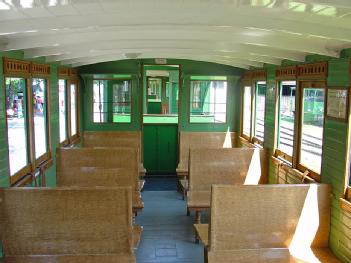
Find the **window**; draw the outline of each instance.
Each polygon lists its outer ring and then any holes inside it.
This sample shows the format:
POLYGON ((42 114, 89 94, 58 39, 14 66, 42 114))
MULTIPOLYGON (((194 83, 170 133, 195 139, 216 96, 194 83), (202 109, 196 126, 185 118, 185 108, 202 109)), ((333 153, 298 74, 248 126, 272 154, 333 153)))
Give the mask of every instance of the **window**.
POLYGON ((93 121, 96 123, 100 123, 107 122, 107 112, 108 114, 107 105, 107 89, 107 81, 101 80, 94 80, 93 89, 93 121))
POLYGON ((321 170, 322 152, 323 138, 324 116, 325 94, 325 89, 322 87, 310 87, 316 85, 302 85, 302 89, 301 118, 300 146, 299 159, 299 163, 304 167, 310 168, 313 171, 320 174, 321 170))
POLYGON ((29 163, 27 133, 28 124, 27 117, 28 116, 27 109, 27 90, 26 79, 20 78, 6 78, 5 82, 6 84, 6 107, 8 143, 9 147, 9 155, 10 175, 13 176, 22 170, 28 170, 27 166, 29 163))
POLYGON ((227 93, 227 84, 226 77, 209 77, 209 79, 215 79, 213 80, 199 80, 198 81, 196 77, 192 77, 190 88, 190 123, 226 123, 227 93))
POLYGON ((63 79, 60 79, 59 82, 58 86, 59 92, 58 90, 59 100, 59 118, 60 132, 59 130, 60 136, 60 143, 62 143, 66 142, 68 138, 67 129, 67 96, 66 89, 67 81, 63 79))
POLYGON ((47 115, 48 117, 47 106, 47 82, 45 79, 33 78, 32 81, 31 92, 32 96, 33 108, 33 116, 32 116, 34 128, 35 153, 35 158, 38 159, 44 155, 48 150, 48 120, 47 115))
POLYGON ((115 83, 114 83, 112 87, 112 106, 113 122, 116 123, 127 123, 131 122, 131 82, 129 81, 119 81, 115 83))
POLYGON ((277 106, 277 136, 275 156, 282 158, 291 163, 292 167, 304 172, 308 169, 310 177, 319 180, 319 175, 321 171, 323 140, 325 103, 325 83, 322 81, 300 81, 298 89, 296 86, 296 81, 281 81, 279 84, 277 106), (296 106, 298 101, 299 107, 296 106))
POLYGON ((33 172, 35 168, 39 166, 51 157, 49 121, 48 103, 48 90, 49 88, 47 79, 35 78, 26 78, 5 77, 6 89, 6 107, 7 129, 9 152, 10 180, 12 185, 27 174, 33 172))
POLYGON ((131 80, 94 80, 93 85, 93 123, 106 123, 110 122, 117 123, 131 123, 131 80))
POLYGON ((263 144, 264 136, 265 107, 266 93, 266 81, 259 81, 255 83, 255 87, 254 89, 249 85, 243 85, 242 104, 242 130, 241 135, 245 138, 253 143, 263 144))
POLYGON ((265 108, 266 88, 266 83, 265 81, 261 81, 256 83, 255 104, 254 126, 253 135, 255 138, 261 142, 263 142, 264 138, 264 128, 265 108))
POLYGON ((243 126, 242 130, 242 134, 248 138, 251 136, 251 99, 252 101, 251 93, 251 86, 244 86, 243 95, 243 108, 242 115, 243 113, 242 122, 243 122, 242 126, 243 126))
POLYGON ((78 101, 77 86, 75 83, 71 83, 70 86, 70 121, 71 121, 70 125, 71 130, 70 128, 71 135, 72 137, 77 135, 78 131, 77 123, 78 121, 78 111, 77 113, 78 101))
POLYGON ((286 159, 291 163, 292 163, 293 150, 294 146, 294 141, 295 129, 294 125, 295 121, 295 105, 296 85, 296 81, 283 81, 279 83, 278 94, 278 119, 277 142, 277 149, 280 153, 279 155, 284 157, 286 159))

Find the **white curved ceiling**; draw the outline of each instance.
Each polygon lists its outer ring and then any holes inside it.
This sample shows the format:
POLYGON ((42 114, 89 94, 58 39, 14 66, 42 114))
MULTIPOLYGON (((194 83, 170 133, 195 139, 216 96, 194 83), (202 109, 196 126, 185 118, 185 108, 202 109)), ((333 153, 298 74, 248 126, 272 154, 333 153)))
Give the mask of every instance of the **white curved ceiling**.
POLYGON ((48 62, 57 61, 64 65, 68 64, 76 66, 129 58, 178 58, 214 62, 244 68, 255 66, 259 67, 266 63, 279 65, 283 58, 302 62, 307 54, 317 54, 338 57, 341 49, 351 48, 351 0, 94 0, 0 0, 0 50, 24 50, 25 58, 31 58, 45 56, 48 62))

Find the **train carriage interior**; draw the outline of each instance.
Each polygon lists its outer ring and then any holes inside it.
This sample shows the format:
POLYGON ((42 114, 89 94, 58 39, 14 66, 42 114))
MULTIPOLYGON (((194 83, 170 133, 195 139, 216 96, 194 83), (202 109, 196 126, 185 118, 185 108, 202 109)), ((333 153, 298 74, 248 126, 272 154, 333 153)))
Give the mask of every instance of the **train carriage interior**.
POLYGON ((138 262, 142 263, 301 262, 351 262, 351 95, 351 0, 142 0, 0 0, 0 263, 86 263, 138 262))

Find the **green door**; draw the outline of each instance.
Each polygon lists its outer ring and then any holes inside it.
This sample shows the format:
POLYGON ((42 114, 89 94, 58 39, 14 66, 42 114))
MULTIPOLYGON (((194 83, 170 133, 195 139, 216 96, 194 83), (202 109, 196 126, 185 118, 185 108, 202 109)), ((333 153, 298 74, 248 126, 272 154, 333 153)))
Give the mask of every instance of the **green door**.
POLYGON ((177 125, 153 125, 144 125, 144 137, 144 148, 143 146, 144 154, 144 166, 148 173, 175 173, 176 169, 177 161, 177 125))

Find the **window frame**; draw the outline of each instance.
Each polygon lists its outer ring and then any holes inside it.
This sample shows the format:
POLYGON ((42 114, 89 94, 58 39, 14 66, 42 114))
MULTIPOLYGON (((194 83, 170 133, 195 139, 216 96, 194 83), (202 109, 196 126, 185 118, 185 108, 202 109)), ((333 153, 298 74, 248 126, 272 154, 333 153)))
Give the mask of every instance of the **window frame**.
MULTIPOLYGON (((257 145, 264 148, 264 139, 263 141, 254 136, 255 122, 256 110, 256 106, 257 100, 256 102, 257 84, 259 82, 266 82, 266 88, 265 101, 267 97, 267 86, 268 82, 266 76, 266 71, 248 71, 241 82, 241 105, 240 128, 240 136, 246 140, 253 145, 257 145), (243 132, 244 126, 244 97, 245 87, 250 87, 251 93, 251 103, 250 126, 250 135, 248 136, 243 132)), ((264 117, 266 114, 266 106, 265 111, 264 117)), ((265 117, 264 122, 265 124, 265 117)))
MULTIPOLYGON (((322 80, 299 80, 297 90, 298 88, 297 99, 298 103, 297 108, 297 121, 297 127, 298 125, 297 133, 297 137, 294 143, 296 143, 295 160, 295 167, 300 171, 305 172, 306 170, 309 172, 308 176, 319 182, 320 180, 321 172, 319 173, 306 166, 302 164, 300 160, 301 156, 302 129, 302 123, 303 119, 302 115, 303 99, 303 90, 306 88, 321 88, 325 90, 324 95, 324 105, 323 122, 322 145, 322 153, 321 158, 323 158, 324 146, 325 119, 326 115, 326 107, 327 85, 326 81, 322 80)), ((321 164, 322 166, 322 161, 321 164)))
MULTIPOLYGON (((253 95, 251 101, 252 106, 251 107, 251 123, 252 121, 251 130, 251 141, 253 144, 257 144, 263 147, 264 143, 264 138, 261 140, 255 136, 254 135, 255 131, 256 133, 256 125, 257 107, 257 97, 258 83, 260 82, 264 82, 266 83, 265 98, 265 103, 266 104, 267 90, 267 81, 265 80, 255 80, 251 91, 253 95), (255 92, 253 93, 252 92, 253 90, 255 92)), ((265 121, 266 109, 266 105, 265 104, 264 118, 263 122, 264 122, 263 126, 265 126, 265 121)))
POLYGON ((296 66, 289 66, 278 68, 275 73, 276 78, 275 123, 275 139, 273 155, 274 158, 278 158, 289 162, 289 157, 277 149, 277 140, 278 120, 277 115, 279 114, 278 109, 278 101, 279 83, 282 81, 296 81, 295 106, 294 140, 293 155, 290 160, 293 161, 288 165, 292 168, 302 173, 312 181, 320 182, 322 170, 319 174, 310 168, 300 164, 302 129, 302 114, 303 96, 302 92, 304 88, 322 88, 325 90, 324 95, 324 110, 323 123, 322 146, 322 158, 323 160, 325 123, 327 107, 327 92, 328 88, 327 83, 328 62, 315 62, 317 63, 294 65, 296 66))
MULTIPOLYGON (((50 99, 50 67, 46 64, 41 64, 8 58, 3 58, 4 68, 4 75, 3 79, 4 87, 4 98, 7 99, 6 88, 6 78, 23 78, 26 84, 25 91, 26 89, 26 107, 27 105, 25 120, 25 125, 27 145, 27 152, 28 164, 12 175, 9 168, 9 175, 10 185, 14 185, 21 186, 31 182, 34 180, 33 175, 37 169, 47 170, 52 164, 52 158, 51 127, 50 118, 51 114, 50 99), (35 146, 34 115, 33 108, 32 83, 34 78, 44 79, 46 82, 46 129, 47 139, 46 137, 47 151, 36 159, 35 155, 35 146), (7 65, 13 65, 16 64, 22 69, 17 72, 7 65), (42 73, 36 73, 40 71, 42 73)), ((6 133, 8 138, 9 127, 6 113, 6 133)), ((9 146, 7 150, 8 154, 8 166, 10 169, 9 146)))
MULTIPOLYGON (((59 67, 57 77, 57 85, 59 85, 59 80, 65 80, 65 88, 66 110, 66 140, 62 142, 59 142, 59 145, 62 146, 74 145, 80 141, 80 123, 81 119, 80 112, 80 85, 78 76, 76 70, 72 68, 59 67), (77 126, 77 134, 74 136, 72 136, 71 131, 71 105, 70 88, 72 83, 76 84, 76 114, 77 118, 76 122, 77 126)), ((59 104, 57 104, 57 108, 59 111, 59 104)), ((57 86, 58 91, 59 86, 57 86)))
MULTIPOLYGON (((35 156, 35 141, 34 120, 34 109, 33 100, 31 96, 30 99, 29 107, 29 111, 31 115, 30 123, 33 139, 34 148, 33 155, 34 160, 34 165, 33 169, 34 169, 50 159, 51 159, 52 154, 51 135, 51 127, 50 123, 51 118, 50 92, 50 77, 48 76, 32 75, 31 79, 29 80, 31 81, 30 86, 30 93, 27 94, 32 94, 32 87, 33 79, 44 79, 46 82, 46 92, 45 96, 46 102, 45 100, 46 106, 46 132, 47 138, 46 136, 47 151, 43 154, 37 158, 35 156)), ((29 100, 29 95, 28 98, 29 100)))
MULTIPOLYGON (((61 146, 65 146, 69 144, 69 140, 68 125, 68 101, 67 96, 68 98, 68 91, 67 93, 68 87, 68 80, 59 76, 58 79, 58 98, 59 96, 59 81, 62 80, 65 82, 64 89, 65 108, 65 115, 66 130, 65 128, 66 139, 62 141, 61 142, 60 133, 61 124, 59 115, 59 145, 61 146)), ((60 107, 58 103, 58 111, 60 111, 60 107)), ((60 104, 60 101, 59 102, 60 104)), ((59 113, 60 115, 60 112, 59 113)))
POLYGON ((243 81, 241 87, 241 109, 240 128, 240 136, 246 140, 250 142, 251 140, 252 128, 253 130, 252 123, 252 118, 253 114, 252 109, 253 98, 252 93, 252 84, 250 80, 245 80, 247 81, 243 81), (244 101, 245 89, 246 87, 250 87, 250 92, 251 96, 250 101, 250 110, 251 108, 250 115, 250 128, 249 135, 244 134, 244 101))
POLYGON ((68 131, 69 144, 72 145, 78 143, 80 140, 80 99, 79 101, 80 95, 80 90, 78 78, 77 77, 68 80, 67 89, 67 96, 68 116, 68 123, 67 127, 68 131), (76 134, 72 135, 71 126, 71 84, 75 84, 76 89, 75 93, 76 99, 76 130, 77 130, 76 134))
POLYGON ((188 105, 189 109, 188 113, 188 124, 194 125, 201 124, 221 125, 229 123, 228 122, 228 102, 229 84, 227 76, 203 76, 195 75, 197 76, 190 76, 189 85, 189 98, 188 105), (193 101, 191 101, 192 87, 191 83, 194 81, 206 81, 213 82, 211 81, 221 82, 225 82, 227 83, 226 92, 226 102, 225 100, 226 105, 225 122, 191 122, 191 110, 193 101), (208 77, 208 79, 204 78, 205 79, 195 79, 198 77, 208 77), (217 77, 222 78, 224 79, 216 79, 217 77), (210 79, 213 77, 215 79, 210 79), (193 80, 192 77, 194 78, 193 80))
POLYGON ((298 124, 297 126, 296 120, 298 117, 298 102, 297 104, 298 96, 299 92, 297 91, 299 90, 297 78, 293 79, 280 79, 276 81, 276 87, 275 112, 276 110, 275 117, 276 121, 275 122, 275 126, 274 147, 275 151, 274 152, 274 156, 278 158, 281 158, 287 161, 293 166, 295 157, 296 139, 296 135, 298 128, 298 124), (292 155, 290 155, 279 149, 278 148, 278 139, 277 139, 279 128, 279 117, 278 117, 280 113, 280 90, 282 86, 281 83, 285 81, 295 81, 295 106, 294 127, 293 146, 293 150, 292 155))
MULTIPOLYGON (((132 123, 133 109, 133 79, 131 78, 98 78, 94 77, 92 80, 91 97, 91 119, 92 117, 91 122, 93 125, 118 125, 125 124, 129 125, 132 123), (95 122, 94 119, 94 81, 119 81, 123 82, 124 81, 128 81, 130 84, 130 109, 131 107, 130 116, 130 121, 128 122, 113 122, 113 109, 112 111, 108 110, 107 113, 107 121, 105 122, 95 122), (112 121, 109 121, 110 117, 112 117, 112 121)), ((114 91, 111 91, 111 95, 112 93, 114 91)), ((113 101, 110 102, 113 104, 113 101)))

